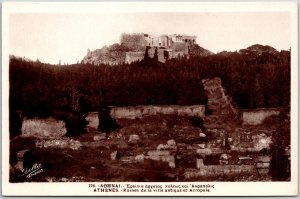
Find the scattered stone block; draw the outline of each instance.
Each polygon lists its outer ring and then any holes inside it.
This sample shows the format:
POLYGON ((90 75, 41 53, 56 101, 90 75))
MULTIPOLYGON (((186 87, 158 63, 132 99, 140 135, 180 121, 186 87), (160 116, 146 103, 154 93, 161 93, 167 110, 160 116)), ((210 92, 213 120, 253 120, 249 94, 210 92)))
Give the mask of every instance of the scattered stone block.
POLYGON ((260 162, 256 164, 256 167, 259 168, 269 168, 270 167, 270 163, 262 163, 260 162))
POLYGON ((160 159, 160 156, 154 155, 148 155, 150 156, 145 156, 145 159, 155 160, 156 161, 160 161, 161 157, 160 159))
POLYGON ((176 166, 175 161, 171 161, 170 163, 169 161, 169 167, 172 168, 176 168, 176 166))
POLYGON ((161 156, 170 155, 170 151, 160 151, 154 150, 152 151, 148 151, 147 155, 148 154, 150 156, 161 156))
POLYGON ((204 148, 206 149, 197 149, 196 153, 198 154, 211 155, 212 154, 212 150, 208 148, 204 148))
POLYGON ((69 148, 73 150, 79 150, 82 146, 81 142, 80 141, 67 138, 68 139, 63 139, 57 140, 59 139, 49 140, 44 140, 38 141, 36 142, 36 146, 42 148, 42 147, 47 148, 61 148, 59 149, 65 148, 69 148))
POLYGON ((67 182, 69 180, 67 178, 63 177, 62 179, 61 177, 61 182, 67 182))
POLYGON ((196 159, 196 168, 199 169, 204 166, 203 159, 196 159))
POLYGON ((120 149, 127 149, 128 148, 128 144, 124 141, 122 140, 117 143, 117 148, 120 149))
POLYGON ((134 162, 135 158, 134 156, 123 156, 125 157, 121 157, 120 160, 120 161, 128 163, 134 162))
POLYGON ((100 133, 99 135, 95 135, 93 138, 94 141, 98 141, 102 140, 106 138, 106 133, 100 133))
POLYGON ((17 164, 13 167, 15 167, 15 169, 22 171, 23 169, 28 168, 32 166, 32 151, 29 149, 25 149, 27 150, 22 150, 17 153, 17 164))
POLYGON ((167 156, 161 156, 161 161, 166 162, 170 162, 175 161, 175 157, 170 155, 165 155, 167 156))
POLYGON ((257 170, 260 175, 268 175, 269 171, 269 169, 267 168, 259 168, 261 169, 257 169, 257 170))
POLYGON ((207 136, 203 133, 201 132, 200 131, 199 136, 203 138, 207 136))
POLYGON ((177 143, 177 147, 180 148, 186 148, 188 146, 184 143, 177 143))
POLYGON ((145 157, 144 154, 140 154, 140 155, 135 156, 135 161, 140 162, 144 162, 145 157))
POLYGON ((136 142, 140 139, 139 135, 133 134, 129 136, 129 142, 132 143, 138 143, 136 142))
POLYGON ((111 160, 116 160, 117 159, 117 155, 118 153, 119 152, 115 151, 110 154, 111 160))
POLYGON ((167 141, 167 145, 172 146, 176 146, 176 143, 174 139, 169 140, 167 141))
POLYGON ((160 144, 157 146, 157 150, 177 150, 177 147, 175 146, 166 145, 162 144, 160 144))
POLYGON ((271 161, 271 157, 269 156, 258 156, 255 158, 255 162, 270 162, 271 161))

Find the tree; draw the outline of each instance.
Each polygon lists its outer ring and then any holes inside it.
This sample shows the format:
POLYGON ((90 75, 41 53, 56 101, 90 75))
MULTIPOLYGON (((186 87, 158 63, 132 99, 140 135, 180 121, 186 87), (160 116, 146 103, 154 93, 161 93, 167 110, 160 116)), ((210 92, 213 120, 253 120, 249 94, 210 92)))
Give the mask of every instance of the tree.
POLYGON ((158 62, 158 48, 156 46, 154 56, 153 58, 154 62, 158 62))
POLYGON ((254 90, 253 88, 254 97, 254 106, 257 107, 263 107, 264 105, 264 99, 263 92, 260 85, 259 81, 256 77, 254 84, 254 90))
POLYGON ((87 112, 87 108, 86 108, 83 96, 79 94, 79 92, 75 89, 73 88, 70 97, 71 95, 71 107, 72 111, 65 119, 66 127, 67 131, 66 136, 71 137, 75 136, 79 136, 81 134, 86 132, 86 126, 88 123, 86 120, 87 112))

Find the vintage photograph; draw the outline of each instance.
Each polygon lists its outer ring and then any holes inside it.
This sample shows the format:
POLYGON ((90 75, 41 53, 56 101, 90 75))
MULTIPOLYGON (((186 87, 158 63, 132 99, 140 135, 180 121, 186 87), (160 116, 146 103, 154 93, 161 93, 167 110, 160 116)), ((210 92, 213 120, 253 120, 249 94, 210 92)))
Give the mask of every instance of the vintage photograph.
MULTIPOLYGON (((292 47, 292 19, 290 11, 212 12, 207 11, 191 12, 170 11, 148 12, 118 11, 106 12, 24 12, 20 9, 7 15, 7 60, 7 85, 8 113, 1 115, 8 119, 6 142, 8 149, 7 169, 9 184, 46 183, 106 182, 112 186, 99 187, 114 192, 134 192, 135 187, 121 186, 118 182, 168 183, 187 182, 291 182, 291 177, 299 174, 291 172, 291 106, 291 82, 291 69, 298 66, 291 64, 293 50, 298 50, 292 47)), ((93 189, 96 184, 89 184, 93 189)))

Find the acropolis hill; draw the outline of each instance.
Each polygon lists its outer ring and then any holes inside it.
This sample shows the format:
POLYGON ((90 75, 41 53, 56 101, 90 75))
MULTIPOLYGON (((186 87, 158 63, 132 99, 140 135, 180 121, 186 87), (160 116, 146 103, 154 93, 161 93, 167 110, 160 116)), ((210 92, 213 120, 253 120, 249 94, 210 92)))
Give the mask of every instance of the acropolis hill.
POLYGON ((161 35, 157 36, 141 33, 130 34, 122 33, 120 40, 120 44, 116 43, 110 46, 105 46, 100 49, 97 49, 93 51, 88 50, 87 54, 82 61, 84 63, 88 63, 97 65, 101 64, 105 64, 114 65, 122 63, 130 63, 143 60, 147 51, 149 57, 152 58, 157 50, 158 60, 163 63, 168 59, 184 57, 196 56, 206 56, 212 54, 211 52, 199 46, 196 42, 196 36, 193 36, 181 34, 161 35))

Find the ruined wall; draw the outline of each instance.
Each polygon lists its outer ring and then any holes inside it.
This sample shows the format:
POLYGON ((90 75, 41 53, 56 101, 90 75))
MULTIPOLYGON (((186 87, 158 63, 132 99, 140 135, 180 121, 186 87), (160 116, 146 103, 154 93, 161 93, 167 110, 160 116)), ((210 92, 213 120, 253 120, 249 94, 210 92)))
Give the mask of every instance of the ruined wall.
POLYGON ((131 34, 123 33, 120 38, 120 44, 129 48, 129 50, 134 51, 140 51, 144 50, 147 44, 146 34, 142 33, 135 33, 131 34))
POLYGON ((204 165, 203 163, 203 159, 196 159, 196 168, 198 169, 186 169, 184 173, 185 178, 188 179, 201 177, 205 177, 214 176, 212 177, 221 176, 236 176, 242 174, 251 174, 268 175, 269 169, 270 169, 270 165, 271 157, 267 156, 257 156, 254 161, 255 161, 255 164, 247 165, 204 165))
POLYGON ((163 114, 173 114, 178 115, 195 116, 204 117, 205 111, 205 106, 201 105, 185 106, 171 105, 169 106, 141 106, 121 107, 112 107, 111 112, 112 117, 117 118, 126 118, 131 119, 140 118, 144 116, 150 115, 163 114))
POLYGON ((206 165, 198 165, 198 169, 187 169, 184 173, 185 178, 188 179, 201 177, 216 176, 221 176, 226 175, 231 176, 229 175, 249 174, 256 173, 256 166, 254 165, 206 165))
POLYGON ((61 120, 57 120, 53 118, 39 119, 28 119, 24 118, 22 125, 22 136, 26 137, 30 137, 49 138, 58 138, 63 137, 66 133, 67 131, 65 127, 65 122, 61 120))
POLYGON ((236 115, 237 114, 237 110, 235 109, 231 103, 231 99, 225 94, 225 91, 221 84, 221 79, 218 77, 211 79, 203 79, 202 82, 206 93, 208 98, 208 101, 207 106, 210 111, 212 111, 212 114, 217 115, 228 115, 232 114, 236 115))
POLYGON ((263 123, 263 121, 267 118, 271 116, 276 116, 280 114, 280 110, 278 109, 255 109, 253 110, 244 110, 242 114, 242 116, 243 124, 248 125, 257 125, 263 123))
MULTIPOLYGON (((161 114, 173 114, 180 115, 193 116, 204 117, 205 115, 205 106, 203 105, 183 106, 174 105, 170 106, 140 106, 118 107, 111 107, 111 116, 116 119, 124 118, 127 119, 131 119, 142 118, 143 116, 161 114)), ((96 112, 89 112, 86 118, 88 122, 88 126, 93 128, 97 128, 99 123, 98 118, 98 113, 96 112)))
POLYGON ((143 51, 135 52, 129 51, 131 52, 126 52, 125 63, 129 64, 133 62, 140 61, 144 59, 145 52, 143 51))

